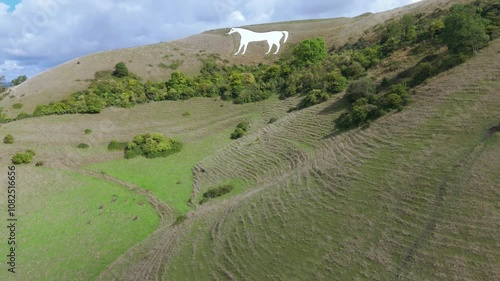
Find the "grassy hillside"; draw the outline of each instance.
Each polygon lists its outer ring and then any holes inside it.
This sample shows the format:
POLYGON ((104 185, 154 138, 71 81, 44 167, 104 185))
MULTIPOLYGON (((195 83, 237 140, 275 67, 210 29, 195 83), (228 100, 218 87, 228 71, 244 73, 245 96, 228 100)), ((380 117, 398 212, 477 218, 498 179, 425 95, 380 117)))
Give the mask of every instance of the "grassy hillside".
MULTIPOLYGON (((275 61, 279 57, 274 55, 262 56, 267 50, 267 43, 255 43, 244 56, 233 56, 234 51, 238 48, 239 41, 237 35, 226 37, 227 29, 220 29, 206 32, 179 40, 125 49, 106 51, 77 58, 46 71, 13 88, 7 97, 0 101, 0 106, 9 117, 15 117, 21 112, 31 114, 37 105, 57 101, 68 96, 75 91, 85 89, 97 71, 112 69, 117 62, 123 61, 129 66, 130 70, 140 76, 145 81, 163 81, 169 78, 172 71, 168 66, 175 62, 181 63, 178 70, 190 75, 197 74, 201 65, 200 58, 205 58, 213 53, 220 56, 222 60, 228 60, 232 63, 253 65, 275 61), (20 103, 25 106, 20 109, 11 108, 14 103, 20 103)), ((305 39, 323 36, 329 46, 340 46, 349 41, 355 41, 366 32, 382 24, 388 20, 396 18, 406 13, 418 12, 431 13, 435 11, 437 7, 444 9, 456 3, 467 2, 466 0, 454 1, 441 0, 437 1, 423 1, 416 4, 377 14, 366 14, 352 18, 344 18, 264 24, 246 27, 256 31, 275 30, 288 30, 290 34, 289 40, 283 46, 282 52, 305 39)))
MULTIPOLYGON (((342 92, 330 95, 326 102, 298 110, 305 96, 300 94, 281 100, 276 94, 263 101, 241 104, 223 100, 219 96, 144 103, 128 108, 107 107, 97 114, 49 115, 0 124, 0 136, 13 135, 14 143, 0 143, 0 170, 6 171, 14 154, 29 149, 36 151, 32 163, 18 165, 18 274, 15 279, 4 270, 0 274, 0 280, 462 280, 500 280, 500 222, 499 217, 500 203, 500 120, 498 114, 500 106, 500 39, 496 39, 468 59, 465 63, 427 79, 409 91, 407 105, 399 110, 388 110, 362 127, 340 128, 336 120, 354 107, 342 92), (135 135, 156 132, 184 143, 181 151, 163 158, 148 159, 143 157, 124 159, 124 151, 108 151, 110 140, 129 143, 135 135), (240 122, 248 122, 248 132, 242 137, 233 141, 230 136, 240 122), (226 187, 226 193, 211 196, 226 187)), ((170 77, 172 63, 180 63, 179 70, 194 76, 201 65, 199 59, 214 53, 230 63, 251 65, 272 62, 280 56, 263 56, 266 45, 250 47, 247 56, 232 56, 237 40, 221 30, 210 31, 178 41, 90 55, 64 64, 23 83, 0 102, 8 116, 16 116, 21 111, 31 112, 37 105, 59 100, 75 90, 84 88, 97 70, 111 69, 118 61, 125 61, 130 70, 146 80, 162 81, 170 77), (25 105, 18 110, 11 107, 18 101, 25 105)), ((381 14, 367 14, 354 18, 315 20, 252 26, 254 30, 277 29, 290 30, 290 47, 302 40, 321 35, 329 48, 379 36, 382 24, 394 22, 406 13, 439 14, 459 1, 425 1, 381 14)), ((422 62, 438 63, 447 51, 443 44, 420 42, 393 51, 366 72, 382 89, 382 83, 410 82, 422 62)), ((317 63, 330 64, 345 54, 337 54, 317 63)), ((0 208, 6 209, 6 192, 0 192, 0 208)), ((9 236, 5 228, 0 231, 2 237, 9 236)), ((8 248, 2 247, 0 252, 5 255, 8 248)))

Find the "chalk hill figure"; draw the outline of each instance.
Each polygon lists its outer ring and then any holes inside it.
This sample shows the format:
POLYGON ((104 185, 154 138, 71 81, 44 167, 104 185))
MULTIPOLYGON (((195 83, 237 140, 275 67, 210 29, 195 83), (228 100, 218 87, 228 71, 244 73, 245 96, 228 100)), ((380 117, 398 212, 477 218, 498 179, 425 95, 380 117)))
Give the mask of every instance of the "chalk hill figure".
POLYGON ((240 43, 238 50, 234 55, 238 55, 243 48, 242 54, 245 54, 248 44, 248 43, 252 42, 267 41, 269 48, 268 52, 265 54, 269 54, 273 46, 273 45, 277 45, 277 50, 273 54, 278 54, 280 47, 280 42, 284 35, 284 39, 283 43, 286 43, 288 36, 288 31, 273 31, 261 33, 251 31, 246 29, 240 28, 233 28, 226 34, 228 35, 232 34, 236 32, 240 34, 241 38, 240 43))

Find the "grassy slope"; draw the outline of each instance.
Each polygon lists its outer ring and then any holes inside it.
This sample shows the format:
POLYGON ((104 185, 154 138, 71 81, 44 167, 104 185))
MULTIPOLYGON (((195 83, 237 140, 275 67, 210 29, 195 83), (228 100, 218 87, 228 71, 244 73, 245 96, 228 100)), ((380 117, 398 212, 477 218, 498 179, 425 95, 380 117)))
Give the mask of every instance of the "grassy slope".
MULTIPOLYGON (((497 217, 500 199, 498 191, 498 162, 493 155, 498 155, 499 139, 497 132, 491 139, 485 139, 486 130, 497 123, 500 100, 498 95, 500 66, 497 60, 490 60, 500 49, 500 41, 496 40, 492 46, 468 63, 438 77, 420 89, 413 105, 402 113, 387 117, 363 131, 356 130, 326 140, 313 157, 307 159, 287 177, 254 187, 252 191, 221 204, 199 209, 191 231, 184 240, 179 254, 174 256, 162 274, 168 280, 188 279, 193 280, 230 279, 260 280, 349 279, 389 280, 394 279, 421 280, 429 278, 433 280, 492 280, 500 278, 498 248, 500 222, 497 217)), ((263 173, 255 167, 248 167, 246 174, 263 173)))
MULTIPOLYGON (((137 195, 122 188, 102 181, 72 173, 52 169, 17 166, 17 208, 18 212, 17 233, 17 272, 14 278, 4 267, 0 274, 0 280, 92 280, 113 261, 128 250, 132 246, 146 238, 158 226, 159 218, 143 196, 137 195)), ((1 207, 5 211, 5 199, 2 192, 1 207)), ((6 228, 2 228, 2 237, 7 237, 6 228)), ((2 256, 6 255, 6 247, 2 247, 2 256)), ((6 167, 2 165, 1 169, 7 171, 6 167)))

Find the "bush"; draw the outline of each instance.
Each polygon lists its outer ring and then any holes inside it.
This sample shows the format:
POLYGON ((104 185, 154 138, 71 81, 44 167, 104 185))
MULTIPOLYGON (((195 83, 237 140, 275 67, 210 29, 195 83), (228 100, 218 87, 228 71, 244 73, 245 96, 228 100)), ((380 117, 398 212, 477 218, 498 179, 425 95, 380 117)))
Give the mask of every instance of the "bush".
POLYGON ((416 72, 410 83, 409 83, 411 87, 414 87, 421 84, 422 83, 427 79, 433 76, 437 73, 436 69, 432 64, 427 62, 424 62, 417 65, 416 72))
POLYGON ((36 153, 32 150, 29 149, 24 152, 19 152, 14 155, 11 160, 13 164, 27 164, 31 162, 33 157, 36 153))
POLYGON ((24 106, 23 105, 22 103, 16 103, 12 105, 12 108, 15 109, 20 109, 24 106))
POLYGON ((90 129, 86 129, 85 128, 84 133, 87 135, 92 133, 92 130, 90 129))
POLYGON ((85 143, 80 143, 76 146, 81 149, 85 149, 89 147, 89 145, 85 143))
POLYGON ((191 115, 192 114, 188 111, 187 111, 183 113, 182 116, 187 117, 191 115))
POLYGON ((249 126, 248 122, 244 121, 243 121, 239 123, 236 128, 233 132, 230 137, 232 139, 236 139, 240 138, 245 135, 248 130, 248 126, 249 126))
POLYGON ((353 103, 362 98, 365 98, 372 94, 374 94, 376 89, 375 83, 370 78, 366 77, 361 79, 360 79, 351 83, 347 89, 346 94, 347 95, 345 95, 349 102, 353 103))
POLYGON ((232 139, 237 139, 243 137, 245 135, 245 131, 240 128, 236 128, 233 132, 230 137, 232 139))
POLYGON ((35 166, 40 167, 38 166, 43 166, 44 164, 44 162, 42 161, 40 161, 36 163, 35 166))
POLYGON ((268 123, 271 124, 277 121, 278 119, 276 117, 272 117, 269 121, 268 123))
POLYGON ((16 120, 20 120, 25 119, 31 117, 29 114, 22 112, 21 113, 20 112, 16 118, 16 120))
POLYGON ((229 193, 235 188, 231 185, 224 185, 216 188, 210 189, 203 194, 203 198, 210 199, 216 198, 229 193))
POLYGON ((248 132, 249 123, 247 121, 244 121, 240 122, 237 126, 237 128, 241 128, 242 130, 246 132, 247 130, 248 132))
POLYGON ((120 78, 125 77, 129 75, 129 71, 127 67, 124 62, 120 62, 115 65, 115 69, 112 75, 120 78))
POLYGON ((169 138, 167 138, 163 135, 159 133, 152 133, 150 134, 144 134, 136 135, 131 142, 129 142, 125 148, 125 158, 129 159, 137 156, 142 155, 148 158, 165 157, 174 153, 179 152, 182 148, 182 143, 176 140, 169 138))
POLYGON ((348 83, 348 79, 342 75, 342 74, 337 71, 331 71, 326 77, 326 89, 330 94, 338 93, 342 91, 347 87, 348 83))
POLYGON ((327 47, 324 38, 319 37, 314 39, 309 39, 302 42, 294 48, 293 52, 294 58, 295 56, 294 64, 299 67, 314 64, 314 63, 323 59, 328 55, 327 51, 327 47))
POLYGON ((11 144, 15 142, 15 140, 13 136, 9 134, 5 136, 4 139, 4 143, 7 144, 11 144))
POLYGON ((312 89, 307 95, 301 102, 299 106, 299 108, 304 108, 312 106, 326 101, 329 99, 329 95, 326 93, 322 91, 317 89, 312 89))
POLYGON ((178 225, 185 221, 186 219, 187 221, 187 216, 183 215, 181 215, 177 217, 175 221, 172 225, 178 225))
POLYGON ((116 140, 112 140, 108 145, 108 150, 113 151, 119 150, 123 150, 127 147, 127 143, 125 142, 119 142, 116 140))

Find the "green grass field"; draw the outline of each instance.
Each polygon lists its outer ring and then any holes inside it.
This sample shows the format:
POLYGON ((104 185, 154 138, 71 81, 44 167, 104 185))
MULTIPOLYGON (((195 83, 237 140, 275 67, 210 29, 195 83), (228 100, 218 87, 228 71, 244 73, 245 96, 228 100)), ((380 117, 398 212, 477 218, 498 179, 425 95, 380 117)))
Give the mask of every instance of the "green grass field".
MULTIPOLYGON (((159 217, 143 196, 138 195, 121 187, 75 173, 49 169, 18 166, 18 187, 17 191, 18 201, 17 244, 17 271, 15 278, 3 267, 0 274, 0 280, 91 280, 96 278, 102 271, 127 250, 147 237, 155 230, 159 222, 159 217)), ((2 256, 6 256, 5 247, 2 247, 2 256)), ((2 229, 2 236, 7 237, 2 229)))
POLYGON ((191 209, 187 203, 191 195, 193 182, 191 169, 195 164, 216 151, 216 149, 232 141, 227 137, 231 131, 229 129, 218 134, 213 135, 194 142, 185 144, 180 152, 174 154, 164 158, 148 159, 144 157, 138 157, 131 159, 124 159, 91 165, 87 167, 88 169, 103 172, 128 182, 131 182, 147 190, 150 190, 158 198, 166 203, 171 207, 181 214, 185 213, 191 209))

